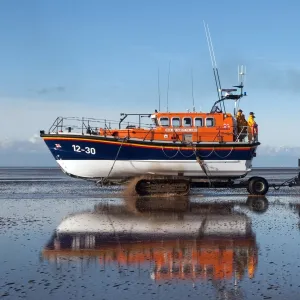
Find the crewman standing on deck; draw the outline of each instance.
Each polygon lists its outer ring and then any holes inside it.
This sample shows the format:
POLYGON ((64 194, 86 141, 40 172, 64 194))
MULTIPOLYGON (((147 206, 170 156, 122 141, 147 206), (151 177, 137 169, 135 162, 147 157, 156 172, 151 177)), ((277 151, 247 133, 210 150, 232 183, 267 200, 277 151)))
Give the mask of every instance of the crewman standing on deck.
POLYGON ((241 117, 243 111, 240 109, 239 109, 236 116, 236 117, 238 124, 241 117))
POLYGON ((248 122, 248 138, 249 142, 254 140, 255 142, 257 135, 257 124, 255 120, 255 116, 253 112, 251 112, 249 113, 248 122))
POLYGON ((241 143, 245 137, 247 133, 246 127, 244 126, 248 126, 248 124, 246 120, 242 110, 240 108, 236 116, 237 124, 237 131, 238 139, 241 143))

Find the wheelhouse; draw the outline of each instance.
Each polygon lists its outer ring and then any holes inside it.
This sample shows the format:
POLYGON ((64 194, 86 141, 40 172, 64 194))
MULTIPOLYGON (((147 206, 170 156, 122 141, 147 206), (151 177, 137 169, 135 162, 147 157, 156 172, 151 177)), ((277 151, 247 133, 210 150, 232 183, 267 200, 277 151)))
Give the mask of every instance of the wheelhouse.
POLYGON ((128 126, 124 129, 100 129, 100 135, 111 135, 117 138, 122 138, 127 137, 154 141, 193 142, 233 142, 235 139, 234 132, 235 132, 233 116, 229 113, 212 113, 190 112, 183 113, 181 112, 176 113, 166 112, 156 112, 150 116, 152 123, 148 128, 143 126, 128 126))

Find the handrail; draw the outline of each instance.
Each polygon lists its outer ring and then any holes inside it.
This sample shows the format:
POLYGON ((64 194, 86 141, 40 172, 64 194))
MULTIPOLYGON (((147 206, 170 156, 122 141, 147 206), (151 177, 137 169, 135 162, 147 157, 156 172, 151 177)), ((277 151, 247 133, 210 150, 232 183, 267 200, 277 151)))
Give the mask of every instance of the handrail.
MULTIPOLYGON (((84 134, 83 130, 92 129, 97 129, 103 127, 107 130, 111 131, 111 126, 120 124, 118 123, 120 122, 116 120, 100 119, 91 118, 81 117, 83 118, 77 117, 57 117, 49 129, 49 133, 58 133, 59 131, 63 131, 63 128, 70 130, 76 129, 81 130, 81 133, 84 134)), ((153 124, 148 124, 133 122, 128 122, 128 123, 127 127, 132 126, 136 128, 138 128, 138 126, 143 126, 143 128, 153 128, 153 124)), ((123 128, 126 129, 128 128, 123 128)))
MULTIPOLYGON (((65 133, 69 133, 73 132, 84 135, 85 134, 100 135, 101 129, 104 136, 114 136, 114 132, 117 132, 121 129, 118 129, 119 121, 113 120, 103 119, 71 117, 57 117, 49 129, 49 134, 65 132, 65 133)), ((196 126, 191 134, 193 134, 193 141, 197 143, 204 141, 208 138, 213 142, 217 141, 222 143, 224 141, 224 137, 232 136, 232 141, 236 142, 247 141, 252 142, 250 141, 258 142, 258 131, 254 132, 250 126, 243 126, 235 127, 236 131, 226 131, 226 128, 221 126, 215 127, 215 131, 202 132, 201 127, 196 126), (254 138, 249 141, 250 137, 254 138)), ((145 124, 133 122, 127 122, 121 130, 126 133, 129 140, 134 134, 144 133, 140 139, 147 140, 154 141, 154 134, 157 134, 152 124, 145 124), (139 127, 135 126, 139 124, 139 127)), ((173 126, 171 131, 169 133, 176 135, 174 142, 186 143, 183 136, 176 131, 176 127, 173 126)), ((119 138, 117 134, 115 138, 119 138)), ((189 132, 185 133, 189 135, 189 132)))
POLYGON ((241 139, 245 139, 247 137, 249 143, 249 138, 252 137, 254 142, 257 142, 258 140, 258 125, 256 125, 256 133, 253 132, 254 126, 240 126, 240 131, 237 136, 235 140, 237 142, 241 139))

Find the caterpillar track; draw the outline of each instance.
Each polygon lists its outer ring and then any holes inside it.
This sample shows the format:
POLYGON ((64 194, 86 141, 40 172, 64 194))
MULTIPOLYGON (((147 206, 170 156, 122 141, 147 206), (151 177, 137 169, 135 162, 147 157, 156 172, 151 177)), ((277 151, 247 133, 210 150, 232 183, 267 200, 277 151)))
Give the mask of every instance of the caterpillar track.
POLYGON ((136 183, 135 188, 136 193, 140 196, 160 195, 165 194, 170 194, 178 196, 183 196, 188 194, 190 190, 190 181, 182 179, 164 178, 142 178, 136 183))

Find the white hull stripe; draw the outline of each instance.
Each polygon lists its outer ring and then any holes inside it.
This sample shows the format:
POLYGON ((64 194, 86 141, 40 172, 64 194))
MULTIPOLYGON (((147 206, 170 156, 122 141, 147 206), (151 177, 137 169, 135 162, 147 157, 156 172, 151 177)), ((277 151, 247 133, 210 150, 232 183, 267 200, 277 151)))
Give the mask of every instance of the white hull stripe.
MULTIPOLYGON (((57 160, 57 162, 65 172, 76 176, 90 178, 100 178, 108 176, 112 178, 120 178, 147 174, 166 175, 171 175, 176 176, 180 174, 187 177, 202 177, 206 176, 198 162, 189 160, 183 161, 165 160, 167 161, 121 161, 119 160, 115 162, 111 160, 57 160)), ((207 160, 204 163, 205 168, 208 172, 208 175, 212 177, 237 177, 242 176, 251 171, 251 160, 222 160, 218 161, 214 160, 211 161, 207 160)))

